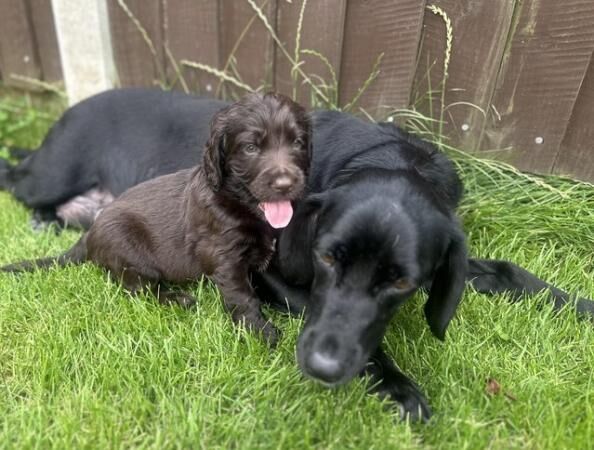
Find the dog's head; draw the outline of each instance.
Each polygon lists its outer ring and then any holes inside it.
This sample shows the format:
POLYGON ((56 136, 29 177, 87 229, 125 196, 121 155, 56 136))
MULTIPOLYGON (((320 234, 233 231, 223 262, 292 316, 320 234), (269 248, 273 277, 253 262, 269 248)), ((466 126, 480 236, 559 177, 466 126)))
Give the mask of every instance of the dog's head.
POLYGON ((455 218, 442 214, 425 199, 412 193, 390 189, 380 192, 375 188, 368 191, 364 183, 352 183, 347 187, 334 189, 320 196, 311 196, 305 206, 312 208, 317 224, 312 256, 314 276, 305 325, 299 339, 297 352, 299 365, 305 374, 328 385, 337 385, 346 383, 362 371, 370 356, 381 343, 389 322, 398 308, 422 286, 431 285, 425 309, 426 318, 433 333, 442 340, 447 327, 455 312, 463 291, 467 260, 464 238, 455 218))
POLYGON ((263 215, 272 227, 281 228, 287 225, 293 214, 291 202, 297 199, 303 194, 311 156, 311 127, 309 117, 301 106, 283 95, 272 93, 264 95, 252 94, 218 112, 212 120, 210 137, 206 145, 203 164, 209 184, 215 192, 225 190, 263 215))

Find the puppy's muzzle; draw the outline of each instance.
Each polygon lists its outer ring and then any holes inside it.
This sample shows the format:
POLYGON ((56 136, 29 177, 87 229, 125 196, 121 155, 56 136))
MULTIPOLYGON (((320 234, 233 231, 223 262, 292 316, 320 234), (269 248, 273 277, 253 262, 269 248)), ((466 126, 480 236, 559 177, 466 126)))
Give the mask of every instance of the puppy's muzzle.
POLYGON ((278 194, 285 195, 291 191, 296 183, 296 179, 288 174, 282 174, 277 177, 273 178, 270 184, 270 188, 278 194))

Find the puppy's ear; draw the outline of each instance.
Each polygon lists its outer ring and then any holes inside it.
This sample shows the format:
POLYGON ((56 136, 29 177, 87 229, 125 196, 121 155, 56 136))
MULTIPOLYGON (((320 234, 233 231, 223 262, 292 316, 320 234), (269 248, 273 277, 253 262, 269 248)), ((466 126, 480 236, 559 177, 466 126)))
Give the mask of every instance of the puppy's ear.
POLYGON ((468 267, 468 258, 464 235, 461 230, 455 230, 441 265, 437 269, 424 310, 427 321, 432 332, 439 340, 444 340, 447 327, 454 316, 463 294, 468 267))
POLYGON ((227 123, 227 116, 230 108, 225 108, 216 114, 211 121, 210 130, 210 136, 206 144, 203 159, 203 167, 208 182, 212 190, 216 192, 220 189, 223 182, 225 154, 225 143, 227 123))

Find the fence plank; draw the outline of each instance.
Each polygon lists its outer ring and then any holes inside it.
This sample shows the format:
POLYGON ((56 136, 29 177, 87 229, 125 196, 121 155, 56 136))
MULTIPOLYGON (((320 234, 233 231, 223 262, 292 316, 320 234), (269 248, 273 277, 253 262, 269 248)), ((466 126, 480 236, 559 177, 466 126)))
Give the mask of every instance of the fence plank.
POLYGON ((104 0, 78 0, 74 3, 70 0, 52 0, 52 7, 58 39, 65 85, 68 100, 71 105, 97 93, 115 87, 116 73, 109 34, 107 5, 104 0))
POLYGON ((519 19, 512 31, 509 52, 505 55, 492 102, 498 113, 489 113, 481 144, 482 150, 505 150, 498 155, 522 169, 543 173, 551 171, 574 104, 594 47, 594 2, 587 0, 567 0, 560 2, 537 0, 530 0, 517 3, 519 19), (511 152, 504 149, 511 148, 511 152))
POLYGON ((555 174, 570 175, 577 178, 594 183, 594 152, 593 148, 594 136, 594 122, 592 115, 594 108, 594 53, 590 61, 589 68, 583 82, 570 119, 569 125, 566 130, 553 171, 555 174))
MULTIPOLYGON (((325 57, 333 68, 338 77, 341 64, 341 50, 346 0, 328 0, 326 1, 309 1, 306 6, 301 33, 300 49, 308 49, 317 51, 325 57)), ((277 25, 277 31, 279 38, 291 56, 294 57, 297 28, 302 2, 290 2, 278 2, 277 25)), ((291 74, 292 65, 280 50, 276 48, 275 81, 275 90, 291 95, 293 84, 291 74)), ((330 71, 324 63, 318 57, 301 54, 299 59, 304 62, 300 67, 308 76, 315 74, 329 84, 332 79, 330 71)), ((307 85, 300 84, 304 80, 299 76, 298 81, 298 100, 310 106, 311 88, 307 85)), ((312 81, 319 83, 319 79, 313 78, 312 81)))
POLYGON ((121 86, 134 86, 141 85, 150 86, 154 85, 163 78, 164 64, 162 45, 161 1, 128 0, 124 2, 146 31, 155 48, 156 58, 151 52, 141 33, 116 0, 107 0, 109 13, 114 58, 121 86))
POLYGON ((62 72, 56 32, 52 10, 51 2, 47 0, 29 0, 31 12, 32 25, 34 30, 43 80, 52 82, 62 80, 62 72))
MULTIPOLYGON (((209 65, 215 68, 219 68, 219 29, 218 0, 166 0, 164 13, 166 30, 165 35, 166 42, 176 60, 186 59, 209 65)), ((182 68, 184 76, 192 91, 201 93, 214 91, 219 79, 207 73, 189 68, 182 68)), ((167 60, 169 77, 174 76, 171 61, 167 60)))
POLYGON ((384 53, 380 68, 381 72, 365 92, 358 105, 373 115, 379 117, 385 116, 388 108, 400 108, 408 106, 425 4, 423 0, 371 0, 349 2, 347 7, 340 79, 340 101, 343 106, 356 96, 358 91, 370 74, 378 55, 384 53))
MULTIPOLYGON (((457 0, 435 0, 430 2, 445 11, 452 25, 453 33, 448 74, 444 95, 443 133, 450 137, 455 144, 469 151, 476 150, 485 122, 485 115, 481 111, 488 111, 498 72, 505 48, 506 40, 512 21, 514 1, 461 2, 457 0)), ((422 38, 411 103, 422 112, 430 117, 437 119, 441 117, 441 97, 443 89, 444 61, 446 50, 446 26, 442 17, 427 9, 425 13, 422 38)), ((434 131, 440 126, 435 124, 434 131)))
POLYGON ((13 78, 13 74, 39 79, 41 75, 36 48, 34 35, 29 16, 26 0, 0 0, 0 46, 0 54, 4 80, 5 85, 30 87, 29 85, 13 78))
MULTIPOLYGON (((242 81, 254 88, 263 87, 265 91, 271 89, 273 84, 274 54, 274 42, 270 34, 249 4, 244 0, 240 2, 222 2, 220 6, 220 26, 221 30, 220 57, 221 68, 224 68, 234 49, 235 66, 242 81), (242 37, 242 33, 247 30, 242 37)), ((256 4, 262 9, 272 27, 276 29, 276 0, 257 0, 256 4)))

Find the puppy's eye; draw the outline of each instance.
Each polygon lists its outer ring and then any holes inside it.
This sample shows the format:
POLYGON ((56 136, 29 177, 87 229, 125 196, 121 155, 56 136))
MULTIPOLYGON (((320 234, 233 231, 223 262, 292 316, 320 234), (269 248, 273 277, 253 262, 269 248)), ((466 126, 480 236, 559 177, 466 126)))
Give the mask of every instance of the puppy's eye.
POLYGON ((293 141, 293 147, 297 149, 303 147, 304 143, 304 141, 300 138, 298 138, 293 141))
POLYGON ((413 283, 412 282, 409 278, 405 277, 401 277, 401 278, 396 279, 392 284, 393 287, 399 290, 409 290, 414 287, 413 283))
POLYGON ((254 154, 258 152, 260 150, 253 144, 249 144, 243 147, 243 151, 247 154, 254 154))

